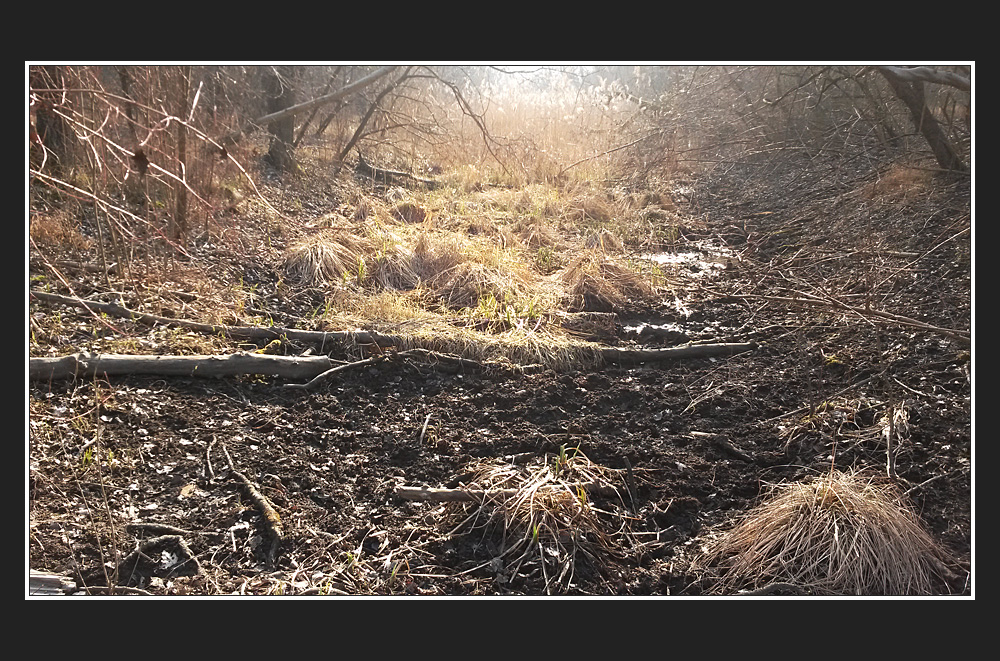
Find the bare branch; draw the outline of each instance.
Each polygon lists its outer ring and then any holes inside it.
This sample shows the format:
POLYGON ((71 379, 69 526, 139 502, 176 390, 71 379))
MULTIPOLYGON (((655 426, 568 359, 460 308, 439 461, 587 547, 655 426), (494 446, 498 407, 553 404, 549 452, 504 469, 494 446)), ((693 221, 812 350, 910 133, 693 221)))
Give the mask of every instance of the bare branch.
MULTIPOLYGON (((336 91, 300 104, 295 105, 275 113, 265 115, 254 120, 252 124, 261 125, 275 122, 313 109, 322 105, 336 101, 368 86, 395 70, 394 66, 380 68, 375 72, 336 91)), ((238 129, 226 136, 226 139, 235 140, 242 134, 242 130, 238 129)))
POLYGON ((942 71, 928 67, 909 67, 879 66, 879 70, 893 75, 899 79, 909 82, 930 82, 950 86, 965 91, 971 91, 971 79, 952 72, 942 71))

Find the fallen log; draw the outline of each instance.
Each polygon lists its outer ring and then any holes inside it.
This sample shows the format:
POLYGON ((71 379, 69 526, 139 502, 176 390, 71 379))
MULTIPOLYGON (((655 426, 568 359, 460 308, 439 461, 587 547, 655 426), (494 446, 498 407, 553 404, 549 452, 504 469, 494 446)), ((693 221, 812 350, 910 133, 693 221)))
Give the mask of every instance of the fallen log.
POLYGON ((416 182, 424 185, 432 189, 438 186, 439 182, 435 180, 416 176, 410 173, 406 172, 381 168, 367 162, 359 152, 359 160, 356 168, 356 172, 363 177, 376 180, 388 184, 400 183, 400 180, 416 182))
POLYGON ((29 380, 45 380, 75 377, 87 377, 108 375, 145 374, 191 377, 218 377, 242 374, 254 374, 295 378, 311 378, 330 369, 333 363, 328 356, 308 356, 304 357, 249 354, 174 356, 156 355, 107 355, 84 353, 54 358, 30 358, 28 369, 29 380))
MULTIPOLYGON (((228 356, 103 356, 81 353, 60 358, 30 358, 29 363, 29 379, 46 379, 99 374, 153 374, 183 376, 224 376, 238 374, 256 374, 311 379, 335 366, 326 356, 302 357, 267 356, 260 354, 236 354, 228 356)), ((373 345, 382 348, 413 346, 412 339, 370 331, 314 331, 280 327, 234 326, 204 323, 137 312, 117 304, 91 301, 31 289, 30 295, 40 300, 86 309, 95 316, 101 313, 147 325, 179 328, 237 339, 260 341, 287 340, 313 345, 325 353, 332 344, 373 345)), ((754 349, 756 342, 741 343, 706 343, 654 349, 607 347, 594 344, 594 355, 600 362, 633 364, 678 359, 726 356, 754 349)), ((458 356, 450 356, 414 347, 401 353, 408 355, 418 355, 437 364, 439 369, 452 368, 457 371, 481 368, 480 363, 458 356)))
POLYGON ((77 590, 77 585, 71 578, 61 575, 38 571, 30 569, 29 576, 28 596, 42 596, 65 595, 73 593, 77 590))
POLYGON ((322 348, 338 342, 345 342, 359 344, 373 344, 383 347, 397 346, 402 341, 400 337, 369 331, 314 331, 277 327, 235 326, 203 323, 138 312, 116 304, 82 300, 78 298, 34 290, 30 290, 30 295, 40 300, 86 309, 94 313, 101 312, 113 317, 128 319, 149 326, 160 326, 185 329, 208 334, 221 334, 232 339, 261 340, 286 339, 314 345, 322 348))

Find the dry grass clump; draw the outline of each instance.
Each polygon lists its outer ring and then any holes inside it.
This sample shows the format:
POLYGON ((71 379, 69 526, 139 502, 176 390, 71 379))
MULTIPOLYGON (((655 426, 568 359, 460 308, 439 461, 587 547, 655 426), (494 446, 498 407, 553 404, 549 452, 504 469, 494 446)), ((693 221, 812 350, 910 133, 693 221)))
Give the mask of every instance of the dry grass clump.
POLYGON ((517 261, 511 252, 486 242, 469 241, 462 244, 454 237, 435 237, 427 233, 421 233, 415 242, 412 261, 412 268, 440 304, 450 309, 473 308, 479 307, 481 299, 491 298, 497 301, 519 304, 532 298, 533 290, 532 276, 525 265, 517 261))
POLYGON ((283 260, 283 268, 289 279, 307 286, 321 286, 351 282, 360 285, 372 285, 377 289, 408 290, 413 288, 419 283, 419 277, 413 268, 414 255, 402 245, 399 238, 376 227, 368 227, 362 237, 343 229, 331 229, 314 234, 292 245, 285 253, 283 260))
POLYGON ((865 185, 862 190, 862 195, 868 199, 876 200, 893 201, 904 200, 909 197, 922 194, 931 185, 933 178, 933 172, 925 168, 913 167, 903 163, 896 163, 891 166, 875 181, 865 185))
POLYGON ((545 248, 564 249, 564 243, 556 231, 548 225, 532 219, 516 223, 513 230, 517 239, 517 244, 532 249, 545 248))
POLYGON ((471 308, 479 308, 483 301, 495 301, 503 305, 511 305, 518 309, 528 306, 531 296, 531 284, 524 269, 506 268, 491 266, 472 261, 465 261, 447 271, 440 273, 428 283, 437 299, 446 307, 454 309, 471 308))
POLYGON ((605 253, 620 254, 624 252, 624 247, 621 240, 612 232, 606 229, 602 229, 589 235, 586 239, 584 244, 586 248, 591 249, 598 250, 605 253))
POLYGON ((608 496, 619 501, 616 471, 592 463, 577 449, 566 450, 565 445, 557 455, 547 455, 540 460, 522 465, 493 460, 476 467, 472 478, 464 488, 477 496, 474 501, 449 503, 445 510, 447 515, 461 522, 451 531, 467 534, 490 534, 499 537, 497 557, 474 569, 491 568, 498 583, 508 585, 527 579, 541 580, 546 592, 564 591, 572 586, 578 563, 584 559, 591 568, 599 570, 606 564, 608 556, 618 553, 614 530, 609 530, 609 521, 620 529, 623 521, 596 507, 591 499, 592 495, 608 496))
POLYGON ((576 257, 564 270, 559 277, 565 287, 570 301, 569 308, 575 311, 594 311, 609 312, 621 309, 627 302, 639 300, 650 297, 654 292, 654 288, 646 278, 623 265, 618 261, 599 250, 591 249, 576 257))
POLYGON ((565 206, 564 219, 577 224, 598 223, 607 223, 612 221, 616 215, 615 207, 604 196, 597 194, 589 194, 579 196, 567 202, 565 206))
POLYGON ((933 595, 946 590, 949 558, 924 529, 915 513, 903 501, 903 496, 891 482, 857 472, 834 472, 809 481, 776 486, 772 495, 712 546, 698 564, 706 567, 715 566, 721 573, 717 591, 727 594, 742 588, 755 589, 774 583, 788 583, 815 594, 848 595, 933 595))
POLYGON ((288 278, 308 286, 322 286, 332 282, 342 282, 350 278, 357 278, 364 273, 365 266, 364 255, 371 252, 371 244, 363 238, 344 231, 326 231, 312 235, 292 245, 286 252, 283 258, 283 268, 288 278))
POLYGON ((412 202, 400 202, 393 207, 390 214, 396 219, 407 224, 413 224, 425 222, 430 216, 429 211, 423 207, 412 202))
POLYGON ((366 262, 365 281, 372 283, 379 289, 401 290, 409 290, 415 288, 419 282, 419 278, 412 266, 413 254, 401 245, 394 244, 386 247, 367 259, 366 262))
POLYGON ((596 345, 571 337, 561 329, 546 323, 521 319, 519 323, 507 324, 471 325, 446 319, 439 315, 432 318, 426 317, 419 321, 406 322, 397 329, 386 327, 381 330, 406 337, 407 348, 416 347, 459 356, 482 363, 489 363, 516 368, 535 367, 540 366, 557 371, 572 369, 584 369, 602 364, 602 357, 596 345))
POLYGON ((38 213, 30 215, 29 235, 33 241, 41 245, 84 250, 90 248, 92 242, 83 236, 77 224, 66 214, 59 212, 54 214, 38 213))
POLYGON ((461 246, 456 239, 432 235, 427 232, 423 232, 417 236, 413 246, 412 269, 423 281, 430 281, 440 274, 449 271, 465 260, 461 250, 461 246))

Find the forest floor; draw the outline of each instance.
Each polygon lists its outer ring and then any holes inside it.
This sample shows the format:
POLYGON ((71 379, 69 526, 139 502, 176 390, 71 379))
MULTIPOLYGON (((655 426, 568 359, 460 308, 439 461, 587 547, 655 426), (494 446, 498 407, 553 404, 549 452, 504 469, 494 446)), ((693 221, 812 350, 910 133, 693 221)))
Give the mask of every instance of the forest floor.
MULTIPOLYGON (((775 569, 729 576, 709 552, 777 488, 842 472, 893 488, 937 549, 929 595, 972 595, 971 198, 968 183, 905 167, 849 176, 842 171, 754 166, 629 192, 634 217, 670 219, 669 236, 623 235, 618 259, 651 276, 641 293, 608 299, 580 294, 564 315, 594 312, 601 324, 563 335, 568 347, 659 348, 693 343, 753 342, 737 355, 626 362, 566 359, 518 360, 516 352, 468 351, 463 366, 347 342, 325 352, 348 365, 312 390, 293 389, 280 377, 181 378, 152 375, 29 381, 27 395, 27 558, 30 569, 65 576, 78 593, 176 595, 732 595, 744 591, 801 595, 852 594, 832 583, 803 584, 775 569), (895 477, 887 478, 887 439, 891 440, 895 477)), ((335 307, 353 291, 348 282, 296 285, 288 274, 288 248, 320 226, 358 223, 360 207, 388 208, 396 188, 358 194, 350 174, 318 178, 263 176, 265 198, 300 227, 297 235, 274 227, 195 240, 167 278, 122 280, 80 267, 99 263, 86 230, 80 242, 38 234, 29 261, 30 287, 95 300, 119 290, 125 306, 168 317, 237 325, 273 324, 339 330, 335 307)), ((29 357, 60 356, 78 352, 181 355, 263 350, 264 346, 105 316, 29 297, 29 357)), ((614 222, 587 212, 574 219, 567 204, 551 228, 564 242, 559 249, 531 248, 537 277, 563 274, 588 233, 614 222)), ((483 188, 458 203, 439 193, 436 220, 495 242, 514 238, 477 220, 479 213, 502 213, 482 202, 492 189, 483 188)), ((514 328, 539 328, 545 315, 516 306, 474 314, 453 304, 447 314, 500 336, 514 328)), ((349 319, 370 330, 405 332, 405 321, 366 324, 356 300, 349 319)), ((548 217, 532 192, 512 191, 535 208, 534 219, 548 217)), ((523 231, 529 209, 499 219, 523 231)), ((439 354, 461 353, 454 342, 426 345, 439 354)), ((294 356, 310 348, 285 342, 279 351, 294 356)), ((416 226, 404 217, 399 233, 416 226)))

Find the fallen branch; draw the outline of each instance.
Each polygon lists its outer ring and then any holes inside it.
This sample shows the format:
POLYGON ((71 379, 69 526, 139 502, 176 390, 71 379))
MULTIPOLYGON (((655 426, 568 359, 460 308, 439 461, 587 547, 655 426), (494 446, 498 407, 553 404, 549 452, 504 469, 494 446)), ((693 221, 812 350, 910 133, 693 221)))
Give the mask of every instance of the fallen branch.
POLYGON ((689 436, 704 438, 723 451, 736 458, 749 463, 754 463, 754 458, 735 447, 726 435, 697 431, 690 431, 689 436))
POLYGON ((71 578, 61 575, 38 571, 34 570, 30 570, 29 575, 28 596, 40 596, 67 595, 77 591, 77 585, 71 578))
POLYGON ((268 554, 268 561, 272 565, 283 537, 283 529, 280 516, 270 502, 244 474, 232 469, 232 474, 240 481, 247 496, 261 513, 263 518, 265 527, 271 540, 271 544, 268 554))
MULTIPOLYGON (((441 488, 396 486, 395 495, 405 500, 411 500, 433 502, 475 502, 497 497, 515 497, 524 493, 524 489, 493 489, 487 490, 475 488, 441 488)), ((617 491, 612 487, 604 483, 593 482, 584 484, 569 484, 564 486, 573 490, 582 489, 588 492, 603 495, 616 495, 617 491)))
POLYGON ((754 342, 746 343, 725 343, 690 345, 658 349, 625 349, 610 347, 601 348, 599 353, 604 360, 611 362, 647 362, 685 358, 700 358, 731 355, 755 349, 758 345, 754 342))
POLYGON ((378 167, 367 162, 363 157, 359 151, 359 160, 356 168, 356 172, 363 177, 389 184, 398 184, 402 180, 408 182, 416 182, 424 185, 430 188, 436 188, 440 183, 436 180, 427 178, 419 177, 410 173, 378 167))
POLYGON ((370 364, 382 359, 382 356, 376 356, 341 365, 335 366, 324 371, 310 380, 310 381, 304 384, 285 384, 286 388, 309 390, 314 388, 325 380, 334 373, 344 370, 359 367, 370 364))
POLYGON ((832 298, 809 298, 772 296, 752 294, 723 294, 706 289, 704 290, 713 294, 725 298, 755 299, 788 304, 810 306, 839 310, 852 313, 869 321, 873 318, 936 333, 943 335, 967 345, 971 343, 971 336, 969 332, 940 327, 907 317, 879 310, 862 308, 852 306, 832 298))
MULTIPOLYGON (((312 378, 357 364, 334 367, 326 356, 302 357, 269 356, 261 354, 237 354, 229 356, 96 356, 88 353, 58 358, 30 358, 29 375, 31 379, 58 378, 76 375, 143 373, 182 376, 217 376, 241 373, 273 375, 291 378, 312 378), (130 366, 128 360, 137 361, 130 366)), ((137 312, 116 304, 88 301, 72 297, 32 290, 30 294, 37 299, 86 309, 96 316, 98 312, 148 325, 180 328, 210 334, 220 334, 229 338, 259 341, 281 339, 314 345, 322 349, 333 342, 374 345, 381 348, 406 346, 409 342, 403 337, 368 331, 313 331, 276 327, 231 326, 202 323, 137 312)), ((602 361, 617 363, 638 363, 687 358, 699 358, 732 355, 757 348, 756 342, 697 344, 658 349, 630 349, 614 347, 598 347, 596 353, 602 361)), ((421 356, 435 368, 444 371, 479 370, 483 364, 458 356, 452 356, 419 348, 411 348, 396 354, 400 356, 421 356)))

